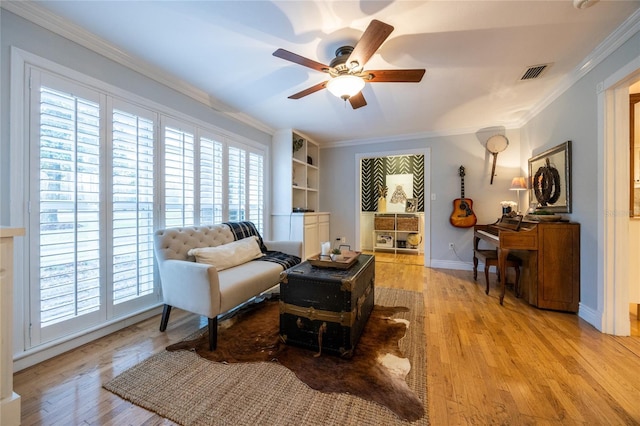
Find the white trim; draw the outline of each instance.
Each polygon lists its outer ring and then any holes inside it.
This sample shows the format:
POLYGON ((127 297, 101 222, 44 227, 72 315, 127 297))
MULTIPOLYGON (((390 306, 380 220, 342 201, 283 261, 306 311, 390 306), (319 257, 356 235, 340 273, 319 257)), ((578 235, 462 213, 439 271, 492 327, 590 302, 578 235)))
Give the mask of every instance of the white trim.
MULTIPOLYGON (((401 141, 405 141, 458 135, 475 134, 478 130, 476 126, 472 128, 458 129, 446 131, 436 131, 422 132, 410 134, 393 135, 370 138, 348 140, 338 141, 324 142, 321 148, 327 148, 353 146, 386 143, 393 143, 401 141)), ((503 125, 507 129, 520 129, 516 126, 511 126, 503 125)))
MULTIPOLYGON (((29 230, 26 222, 28 198, 21 197, 10 202, 9 213, 9 224, 13 227, 25 228, 26 232, 25 238, 19 238, 14 241, 14 252, 26 254, 14 256, 14 297, 13 340, 14 352, 25 346, 25 341, 28 336, 28 327, 24 327, 24 319, 28 310, 28 287, 23 284, 29 282, 29 277, 25 270, 26 263, 30 256, 25 251, 28 246, 29 230), (16 321, 19 317, 20 321, 16 321)), ((29 148, 29 141, 24 139, 28 131, 24 116, 28 116, 26 109, 28 104, 25 100, 27 84, 25 77, 25 62, 19 49, 11 48, 10 73, 10 83, 9 134, 10 164, 17 165, 23 165, 29 148)), ((24 180, 29 178, 23 173, 18 173, 13 166, 9 174, 10 184, 10 196, 23 193, 25 187, 24 180)))
POLYGON ((14 357, 13 369, 16 372, 34 365, 95 340, 160 314, 162 311, 162 305, 157 304, 144 311, 132 314, 124 318, 118 318, 99 326, 68 336, 63 339, 59 339, 29 350, 22 352, 14 357))
POLYGON ((424 235, 423 242, 424 267, 431 267, 431 229, 430 225, 431 209, 430 205, 431 197, 431 147, 420 149, 413 149, 397 151, 368 153, 357 153, 355 159, 355 180, 356 184, 355 193, 355 206, 354 210, 355 214, 355 233, 356 249, 360 250, 360 218, 362 210, 361 202, 362 198, 361 190, 362 186, 361 165, 362 158, 376 158, 390 156, 424 155, 424 214, 422 215, 424 222, 422 227, 424 235))
MULTIPOLYGON (((629 259, 628 255, 629 241, 629 133, 629 104, 628 97, 630 84, 640 78, 640 55, 598 84, 598 158, 602 159, 598 166, 598 241, 597 310, 588 314, 594 316, 592 324, 604 333, 626 336, 630 335, 630 327, 628 307, 629 299, 629 259)), ((580 317, 587 319, 580 310, 580 317)))
MULTIPOLYGON (((437 260, 435 259, 431 261, 431 268, 446 269, 458 270, 473 271, 473 264, 469 262, 456 261, 444 260, 437 260)), ((484 265, 479 262, 478 271, 484 271, 484 265)))
POLYGON ((260 121, 244 113, 228 111, 234 110, 204 91, 144 61, 140 58, 131 55, 90 32, 50 12, 46 9, 32 2, 22 1, 2 1, 0 6, 5 9, 43 28, 82 46, 115 62, 179 92, 212 109, 222 116, 226 116, 269 134, 273 134, 275 129, 260 121))
POLYGON ((633 13, 626 20, 600 43, 580 64, 564 77, 558 85, 543 99, 530 109, 526 115, 517 123, 513 123, 515 127, 522 127, 530 120, 535 117, 555 100, 605 59, 640 30, 640 8, 633 13))
MULTIPOLYGON (((600 311, 592 309, 592 308, 581 303, 579 305, 579 317, 585 321, 592 325, 599 324, 603 315, 600 311)), ((599 331, 603 331, 600 328, 599 331)))

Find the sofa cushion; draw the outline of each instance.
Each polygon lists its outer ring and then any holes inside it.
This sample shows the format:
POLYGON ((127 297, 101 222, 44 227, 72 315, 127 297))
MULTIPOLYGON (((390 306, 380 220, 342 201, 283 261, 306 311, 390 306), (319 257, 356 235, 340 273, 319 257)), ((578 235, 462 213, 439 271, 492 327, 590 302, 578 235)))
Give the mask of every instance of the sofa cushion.
POLYGON ((240 240, 214 247, 197 248, 189 250, 188 255, 195 256, 197 263, 203 263, 210 264, 216 267, 216 270, 221 271, 247 262, 260 257, 264 255, 260 249, 257 237, 252 236, 240 240))

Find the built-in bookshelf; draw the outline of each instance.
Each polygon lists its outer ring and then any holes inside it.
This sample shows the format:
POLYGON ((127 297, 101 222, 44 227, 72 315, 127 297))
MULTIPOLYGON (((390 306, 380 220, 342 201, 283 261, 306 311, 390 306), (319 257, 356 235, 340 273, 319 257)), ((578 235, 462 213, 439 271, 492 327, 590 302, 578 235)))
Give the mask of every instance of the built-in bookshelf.
POLYGON ((303 260, 319 253, 322 242, 329 241, 329 231, 330 213, 319 211, 320 167, 320 152, 318 144, 299 132, 289 129, 283 129, 276 132, 273 137, 272 172, 273 170, 272 207, 273 213, 272 217, 273 233, 272 237, 275 239, 303 241, 303 260))

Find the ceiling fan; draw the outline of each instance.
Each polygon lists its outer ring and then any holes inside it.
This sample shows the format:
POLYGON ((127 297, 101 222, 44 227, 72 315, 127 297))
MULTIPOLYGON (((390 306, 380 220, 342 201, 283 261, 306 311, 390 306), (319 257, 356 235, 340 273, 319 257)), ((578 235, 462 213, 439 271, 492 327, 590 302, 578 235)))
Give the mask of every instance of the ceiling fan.
POLYGON ((355 46, 342 46, 335 51, 336 56, 328 66, 283 49, 276 50, 272 55, 330 75, 330 79, 301 91, 288 97, 290 99, 298 99, 326 88, 336 96, 349 101, 354 110, 367 104, 361 92, 366 82, 374 83, 385 82, 406 82, 415 83, 420 82, 426 69, 376 70, 364 70, 364 66, 372 56, 393 31, 394 27, 377 20, 373 20, 355 46))

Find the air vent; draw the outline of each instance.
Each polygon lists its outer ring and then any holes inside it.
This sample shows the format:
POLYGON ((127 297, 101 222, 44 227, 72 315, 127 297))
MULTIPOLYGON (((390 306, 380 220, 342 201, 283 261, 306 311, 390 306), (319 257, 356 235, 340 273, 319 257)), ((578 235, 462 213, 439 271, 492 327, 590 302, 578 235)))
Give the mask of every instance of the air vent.
POLYGON ((543 65, 538 65, 532 66, 525 70, 525 71, 520 79, 521 81, 535 79, 540 77, 551 64, 541 64, 543 65))

